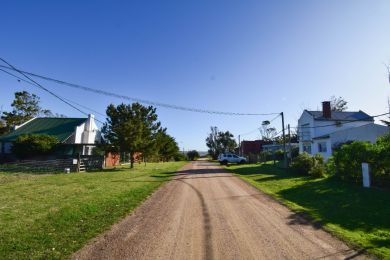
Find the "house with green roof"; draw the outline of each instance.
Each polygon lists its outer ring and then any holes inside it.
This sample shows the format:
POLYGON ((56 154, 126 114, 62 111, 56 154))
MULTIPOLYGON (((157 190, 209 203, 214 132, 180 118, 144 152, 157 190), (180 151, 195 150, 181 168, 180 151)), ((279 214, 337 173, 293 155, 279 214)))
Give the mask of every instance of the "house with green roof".
POLYGON ((37 134, 44 134, 56 137, 59 141, 61 143, 60 150, 61 155, 69 155, 69 156, 78 154, 83 155, 91 155, 93 149, 97 143, 100 143, 101 139, 101 134, 94 120, 94 115, 90 114, 87 118, 64 118, 42 117, 34 118, 17 127, 11 132, 0 137, 0 154, 5 155, 12 153, 12 145, 20 135, 37 134))

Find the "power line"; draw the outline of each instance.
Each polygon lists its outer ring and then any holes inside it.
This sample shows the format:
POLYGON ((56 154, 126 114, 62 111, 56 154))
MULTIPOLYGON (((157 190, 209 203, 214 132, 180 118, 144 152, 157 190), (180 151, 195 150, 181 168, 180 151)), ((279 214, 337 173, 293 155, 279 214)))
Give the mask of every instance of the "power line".
MULTIPOLYGON (((251 134, 260 130, 260 128, 258 127, 254 129, 248 132, 247 132, 239 135, 242 136, 243 136, 251 134)), ((270 123, 277 119, 280 115, 280 112, 277 116, 270 120, 269 121, 270 123)))
MULTIPOLYGON (((244 116, 260 116, 275 115, 280 113, 246 113, 230 112, 210 110, 181 106, 164 103, 147 100, 128 96, 124 95, 120 95, 115 93, 88 87, 48 77, 25 71, 20 71, 31 76, 40 78, 49 81, 55 82, 66 86, 84 90, 85 91, 93 92, 99 94, 118 98, 132 101, 133 102, 137 102, 150 105, 172 109, 192 112, 203 113, 216 114, 221 115, 244 116)), ((9 70, 16 70, 11 66, 9 67, 0 65, 0 67, 5 68, 9 70)))
MULTIPOLYGON (((25 75, 20 71, 14 67, 2 58, 0 56, 0 60, 9 65, 13 70, 18 72, 31 81, 28 81, 10 72, 0 68, 0 70, 16 78, 20 81, 23 81, 27 83, 38 87, 42 89, 55 97, 78 111, 83 114, 88 116, 88 113, 85 112, 73 105, 68 102, 70 102, 74 103, 80 106, 88 109, 96 113, 102 114, 98 112, 86 107, 79 104, 73 101, 63 98, 59 96, 53 92, 47 89, 29 77, 25 75)), ((95 117, 95 120, 103 124, 105 123, 95 117)), ((0 67, 5 67, 1 65, 0 65, 0 67)))
POLYGON ((64 100, 68 100, 67 101, 76 105, 83 108, 95 113, 96 114, 101 116, 106 117, 106 114, 104 114, 100 112, 86 106, 80 104, 76 102, 63 97, 64 100))

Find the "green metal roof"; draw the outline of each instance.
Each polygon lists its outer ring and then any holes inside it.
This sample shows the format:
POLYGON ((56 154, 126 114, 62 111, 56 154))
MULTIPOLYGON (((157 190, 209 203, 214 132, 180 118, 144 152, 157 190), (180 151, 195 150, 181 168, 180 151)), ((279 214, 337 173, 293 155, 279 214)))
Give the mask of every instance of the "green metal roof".
POLYGON ((45 134, 57 137, 57 138, 61 143, 65 140, 75 131, 76 127, 83 123, 88 119, 84 118, 36 118, 13 131, 7 134, 0 137, 0 141, 6 141, 11 142, 16 140, 18 136, 25 134, 45 134))

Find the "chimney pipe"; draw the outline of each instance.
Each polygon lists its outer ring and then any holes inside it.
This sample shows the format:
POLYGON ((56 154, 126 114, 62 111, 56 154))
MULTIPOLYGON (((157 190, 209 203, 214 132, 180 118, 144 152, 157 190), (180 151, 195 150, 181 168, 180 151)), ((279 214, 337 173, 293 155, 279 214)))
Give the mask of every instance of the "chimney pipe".
POLYGON ((329 119, 331 118, 331 106, 330 101, 326 101, 322 102, 322 105, 323 117, 329 119))

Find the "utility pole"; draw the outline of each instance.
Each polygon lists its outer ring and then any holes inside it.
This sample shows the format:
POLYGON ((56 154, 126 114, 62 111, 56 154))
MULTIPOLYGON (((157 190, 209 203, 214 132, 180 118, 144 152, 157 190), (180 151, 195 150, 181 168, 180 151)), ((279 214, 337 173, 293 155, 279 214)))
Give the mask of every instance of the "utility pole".
POLYGON ((238 135, 239 149, 239 156, 243 156, 241 154, 241 146, 240 135, 238 135))
POLYGON ((289 149, 288 164, 289 165, 290 165, 292 157, 291 141, 290 125, 289 123, 288 125, 288 135, 289 149))
POLYGON ((284 114, 282 111, 280 114, 282 118, 282 125, 283 139, 283 143, 284 159, 284 165, 286 169, 287 167, 287 160, 286 147, 285 132, 284 118, 284 114))

